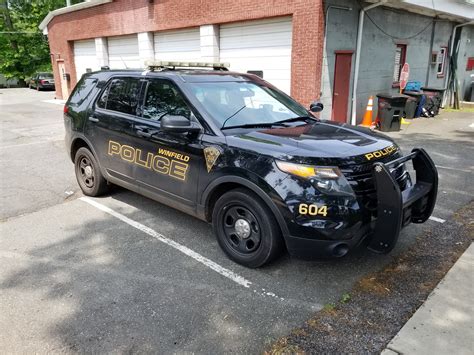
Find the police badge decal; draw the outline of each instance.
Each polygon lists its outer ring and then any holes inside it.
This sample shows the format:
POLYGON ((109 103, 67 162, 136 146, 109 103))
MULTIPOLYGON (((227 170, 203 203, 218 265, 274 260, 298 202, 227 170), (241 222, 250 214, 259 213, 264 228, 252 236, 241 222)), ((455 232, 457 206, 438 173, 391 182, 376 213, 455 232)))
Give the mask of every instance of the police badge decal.
POLYGON ((221 147, 211 146, 209 147, 204 148, 204 154, 206 162, 206 165, 208 173, 211 171, 221 153, 221 147))

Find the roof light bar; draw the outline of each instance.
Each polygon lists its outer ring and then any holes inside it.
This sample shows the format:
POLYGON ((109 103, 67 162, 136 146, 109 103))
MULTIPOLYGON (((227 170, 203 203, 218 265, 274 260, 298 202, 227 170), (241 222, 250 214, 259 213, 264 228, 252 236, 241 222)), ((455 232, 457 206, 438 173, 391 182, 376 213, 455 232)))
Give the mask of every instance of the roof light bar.
POLYGON ((178 67, 183 68, 211 68, 215 69, 226 70, 230 67, 230 63, 218 62, 192 62, 170 61, 159 61, 149 60, 144 63, 148 68, 152 70, 155 68, 170 68, 170 67, 174 68, 178 67))

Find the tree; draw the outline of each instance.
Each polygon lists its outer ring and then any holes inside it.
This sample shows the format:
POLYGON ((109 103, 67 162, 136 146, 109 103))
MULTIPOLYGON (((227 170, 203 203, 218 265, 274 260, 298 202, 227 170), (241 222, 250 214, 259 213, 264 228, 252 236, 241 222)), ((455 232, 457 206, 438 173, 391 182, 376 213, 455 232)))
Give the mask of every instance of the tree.
MULTIPOLYGON (((0 73, 7 78, 12 78, 25 79, 29 77, 37 71, 51 71, 50 53, 47 39, 41 32, 38 27, 41 22, 50 11, 65 6, 66 0, 0 0, 0 73)), ((74 4, 82 1, 73 1, 74 4)))

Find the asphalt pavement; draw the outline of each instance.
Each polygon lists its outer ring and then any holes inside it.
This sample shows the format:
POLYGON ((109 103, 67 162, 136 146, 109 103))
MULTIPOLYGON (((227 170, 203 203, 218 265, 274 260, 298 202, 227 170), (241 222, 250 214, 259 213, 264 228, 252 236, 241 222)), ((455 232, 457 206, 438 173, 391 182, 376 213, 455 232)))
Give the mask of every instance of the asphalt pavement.
POLYGON ((255 270, 247 269, 232 262, 220 251, 209 225, 175 210, 133 193, 117 188, 104 198, 83 199, 75 180, 73 165, 66 153, 63 138, 62 105, 51 102, 55 93, 20 89, 0 90, 1 151, 0 170, 0 266, 0 349, 7 352, 61 351, 98 352, 121 351, 140 352, 145 351, 215 353, 230 352, 255 353, 306 320, 325 305, 339 299, 355 282, 368 273, 380 269, 409 247, 417 235, 451 217, 452 212, 473 198, 474 191, 471 185, 474 123, 471 115, 448 113, 435 120, 419 120, 397 136, 406 152, 413 146, 424 146, 440 167, 440 197, 433 216, 439 218, 420 225, 411 225, 403 231, 398 245, 390 255, 380 256, 361 250, 341 260, 309 262, 283 257, 269 266, 255 270))

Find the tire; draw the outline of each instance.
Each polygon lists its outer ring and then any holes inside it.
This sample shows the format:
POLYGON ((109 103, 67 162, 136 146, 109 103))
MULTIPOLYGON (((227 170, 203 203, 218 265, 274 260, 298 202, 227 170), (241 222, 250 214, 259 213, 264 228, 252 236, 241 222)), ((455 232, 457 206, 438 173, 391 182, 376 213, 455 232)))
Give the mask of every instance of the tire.
POLYGON ((212 215, 213 229, 220 246, 230 259, 240 264, 250 268, 256 268, 268 263, 277 257, 281 252, 283 248, 283 243, 280 229, 276 220, 273 214, 263 201, 257 197, 248 190, 239 188, 228 192, 221 196, 217 201, 214 207, 212 215))
POLYGON ((99 164, 89 149, 82 147, 76 152, 75 159, 75 172, 77 181, 84 194, 88 196, 100 196, 108 190, 108 185, 100 170, 99 164))

